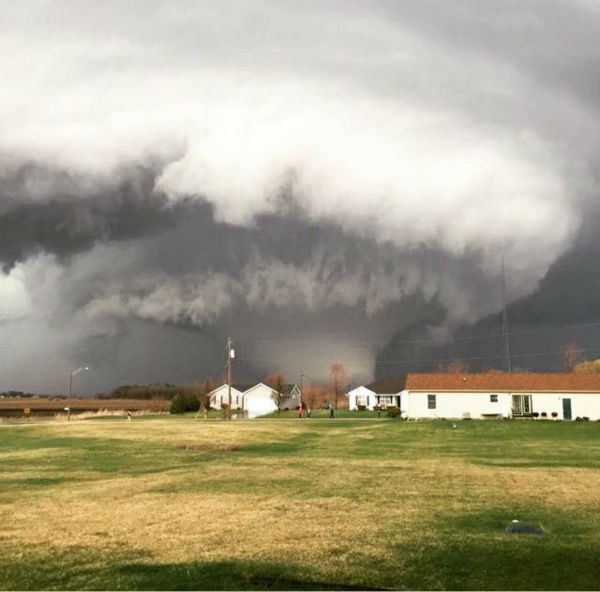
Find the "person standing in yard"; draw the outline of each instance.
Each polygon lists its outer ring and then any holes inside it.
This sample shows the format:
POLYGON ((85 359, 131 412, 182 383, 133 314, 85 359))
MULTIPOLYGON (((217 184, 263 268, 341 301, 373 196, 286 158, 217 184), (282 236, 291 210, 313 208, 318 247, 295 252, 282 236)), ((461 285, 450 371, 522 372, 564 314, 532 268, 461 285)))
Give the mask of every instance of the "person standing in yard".
POLYGON ((127 417, 128 421, 132 421, 132 414, 130 410, 128 410, 127 413, 127 417))
POLYGON ((311 416, 311 411, 310 407, 307 407, 307 418, 310 418, 311 416))
POLYGON ((303 409, 301 405, 300 405, 297 410, 298 418, 301 419, 302 419, 303 409))
POLYGON ((334 409, 333 405, 330 404, 329 409, 329 417, 330 419, 334 419, 334 409))

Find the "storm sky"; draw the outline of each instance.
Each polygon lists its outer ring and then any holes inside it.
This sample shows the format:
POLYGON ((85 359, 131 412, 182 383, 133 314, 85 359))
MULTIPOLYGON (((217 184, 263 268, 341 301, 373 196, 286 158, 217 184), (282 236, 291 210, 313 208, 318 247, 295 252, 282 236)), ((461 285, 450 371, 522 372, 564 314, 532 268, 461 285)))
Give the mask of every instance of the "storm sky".
POLYGON ((256 380, 271 370, 284 370, 291 380, 302 370, 320 379, 332 362, 341 361, 356 382, 375 374, 373 360, 391 337, 420 321, 437 337, 500 309, 501 260, 505 259, 509 300, 530 294, 552 264, 576 242, 584 219, 597 210, 600 121, 600 6, 592 0, 545 1, 318 1, 71 2, 1 2, 0 35, 0 334, 0 388, 60 392, 71 369, 90 363, 92 371, 78 378, 81 393, 137 382, 188 382, 222 374, 224 341, 231 334, 238 346, 237 376, 256 380))

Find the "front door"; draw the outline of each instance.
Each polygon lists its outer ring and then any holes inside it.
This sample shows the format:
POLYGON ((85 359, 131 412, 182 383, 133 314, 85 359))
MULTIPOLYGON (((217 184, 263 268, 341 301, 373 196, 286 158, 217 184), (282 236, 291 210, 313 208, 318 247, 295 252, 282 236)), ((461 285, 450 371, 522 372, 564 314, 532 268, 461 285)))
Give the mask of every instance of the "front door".
POLYGON ((562 399, 563 411, 563 419, 566 420, 571 420, 572 418, 571 399, 569 398, 564 398, 562 399))

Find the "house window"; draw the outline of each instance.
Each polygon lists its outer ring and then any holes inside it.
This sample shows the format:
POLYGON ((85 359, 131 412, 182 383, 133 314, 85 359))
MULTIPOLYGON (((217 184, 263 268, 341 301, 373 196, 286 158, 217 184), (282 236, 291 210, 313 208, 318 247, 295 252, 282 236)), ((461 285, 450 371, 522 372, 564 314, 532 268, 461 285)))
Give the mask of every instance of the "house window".
POLYGON ((434 394, 428 394, 427 397, 428 405, 428 409, 436 409, 436 395, 434 394))
POLYGON ((493 403, 497 403, 498 401, 498 395, 496 394, 490 394, 490 402, 493 403))
POLYGON ((391 396, 380 396, 379 399, 379 404, 382 405, 393 405, 393 397, 391 396))
POLYGON ((532 406, 531 395, 512 395, 512 414, 516 416, 523 415, 530 415, 532 412, 532 406))
POLYGON ((368 397, 364 396, 357 396, 356 399, 356 404, 359 405, 363 406, 368 405, 368 397))

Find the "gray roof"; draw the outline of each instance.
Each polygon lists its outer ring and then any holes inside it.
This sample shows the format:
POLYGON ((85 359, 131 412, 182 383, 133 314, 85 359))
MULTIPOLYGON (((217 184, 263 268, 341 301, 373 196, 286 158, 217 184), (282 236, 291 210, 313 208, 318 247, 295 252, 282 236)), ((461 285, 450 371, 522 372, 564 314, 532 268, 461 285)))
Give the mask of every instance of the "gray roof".
POLYGON ((365 386, 377 394, 395 394, 400 392, 404 389, 405 383, 405 378, 380 378, 365 386))

